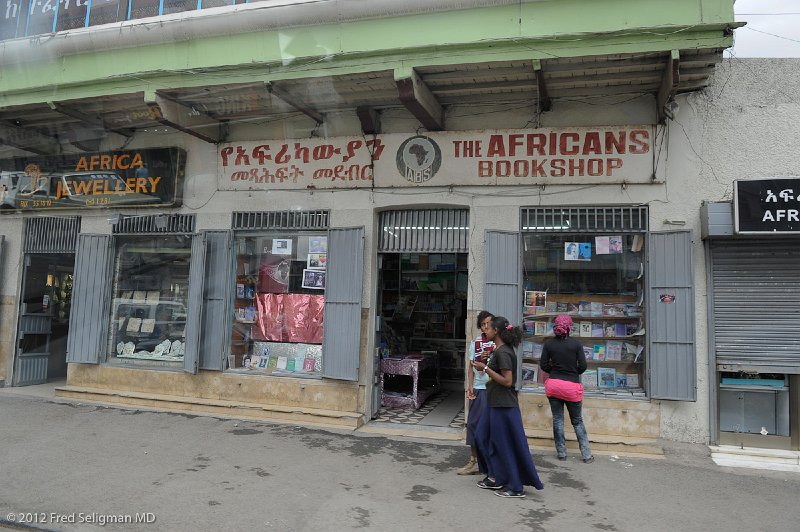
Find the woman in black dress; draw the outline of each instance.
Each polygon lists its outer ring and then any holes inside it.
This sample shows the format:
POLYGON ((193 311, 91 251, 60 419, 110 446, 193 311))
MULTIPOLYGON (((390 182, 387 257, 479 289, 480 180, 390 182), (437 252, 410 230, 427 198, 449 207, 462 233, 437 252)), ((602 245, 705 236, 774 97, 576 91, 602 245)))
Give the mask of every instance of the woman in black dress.
POLYGON ((485 371, 490 378, 486 393, 488 407, 481 417, 475 438, 479 449, 478 457, 480 468, 487 476, 477 484, 479 488, 495 490, 497 496, 518 498, 525 497, 524 486, 528 485, 540 490, 544 488, 536 471, 524 431, 515 387, 517 364, 517 357, 513 348, 519 345, 522 339, 522 329, 511 325, 505 317, 497 316, 493 320, 486 333, 488 339, 494 341, 496 347, 488 363, 473 361, 473 367, 479 371, 485 371))

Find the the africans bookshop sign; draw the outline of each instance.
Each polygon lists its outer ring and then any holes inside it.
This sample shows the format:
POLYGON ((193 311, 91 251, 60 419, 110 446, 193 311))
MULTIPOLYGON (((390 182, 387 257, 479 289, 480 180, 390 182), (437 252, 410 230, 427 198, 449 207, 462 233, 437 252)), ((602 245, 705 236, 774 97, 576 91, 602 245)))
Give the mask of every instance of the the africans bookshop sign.
POLYGON ((652 183, 653 171, 653 131, 651 126, 516 130, 379 135, 375 137, 345 137, 227 143, 219 147, 219 189, 224 190, 365 188, 374 187, 588 184, 652 183))
POLYGON ((735 232, 741 234, 786 233, 800 233, 800 176, 790 178, 767 178, 744 180, 738 180, 734 182, 734 222, 735 232))
POLYGON ((148 149, 68 154, 56 156, 41 156, 0 160, 0 208, 7 210, 41 210, 155 206, 180 206, 185 162, 185 151, 177 148, 148 149))

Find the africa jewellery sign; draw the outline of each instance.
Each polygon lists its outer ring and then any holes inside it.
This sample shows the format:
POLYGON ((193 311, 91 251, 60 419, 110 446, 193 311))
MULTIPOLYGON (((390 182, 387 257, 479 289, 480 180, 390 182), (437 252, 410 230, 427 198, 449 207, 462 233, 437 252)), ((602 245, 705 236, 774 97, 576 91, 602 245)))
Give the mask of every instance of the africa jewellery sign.
POLYGON ((630 126, 626 127, 511 130, 464 131, 418 134, 389 134, 372 137, 348 137, 258 141, 222 144, 219 150, 219 190, 252 190, 443 186, 653 183, 653 130, 651 126, 630 126))

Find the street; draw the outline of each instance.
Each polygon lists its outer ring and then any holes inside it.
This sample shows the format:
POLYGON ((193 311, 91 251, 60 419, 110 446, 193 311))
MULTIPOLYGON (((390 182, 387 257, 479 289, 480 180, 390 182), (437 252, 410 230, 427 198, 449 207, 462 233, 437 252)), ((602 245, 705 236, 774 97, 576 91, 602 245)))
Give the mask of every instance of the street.
POLYGON ((3 451, 0 488, 0 528, 10 528, 22 518, 28 530, 168 530, 172 531, 263 530, 311 531, 366 530, 515 530, 548 531, 579 530, 636 531, 797 530, 800 513, 800 475, 722 468, 713 464, 704 445, 665 444, 666 459, 648 459, 598 454, 594 464, 582 464, 575 452, 567 462, 557 462, 553 451, 534 451, 534 459, 546 488, 542 492, 528 488, 526 499, 502 499, 474 485, 480 476, 460 477, 453 472, 467 460, 469 450, 463 446, 312 429, 300 427, 73 403, 0 393, 0 446, 3 451))

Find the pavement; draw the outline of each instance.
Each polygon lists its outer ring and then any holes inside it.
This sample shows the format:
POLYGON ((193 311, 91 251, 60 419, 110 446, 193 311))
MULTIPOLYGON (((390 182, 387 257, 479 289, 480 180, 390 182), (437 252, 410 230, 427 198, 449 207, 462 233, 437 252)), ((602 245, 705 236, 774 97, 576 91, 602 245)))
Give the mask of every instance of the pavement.
POLYGON ((315 531, 368 530, 393 531, 425 530, 616 531, 797 531, 800 520, 800 474, 736 469, 714 465, 707 446, 664 442, 665 457, 659 460, 598 454, 595 463, 584 464, 574 455, 566 462, 557 461, 553 452, 534 451, 534 460, 545 485, 543 492, 528 488, 526 499, 502 499, 474 485, 480 476, 460 477, 454 471, 468 459, 468 449, 459 443, 386 437, 368 434, 97 405, 24 394, 0 388, 0 529, 86 531, 147 530, 192 531, 249 530, 315 531))

